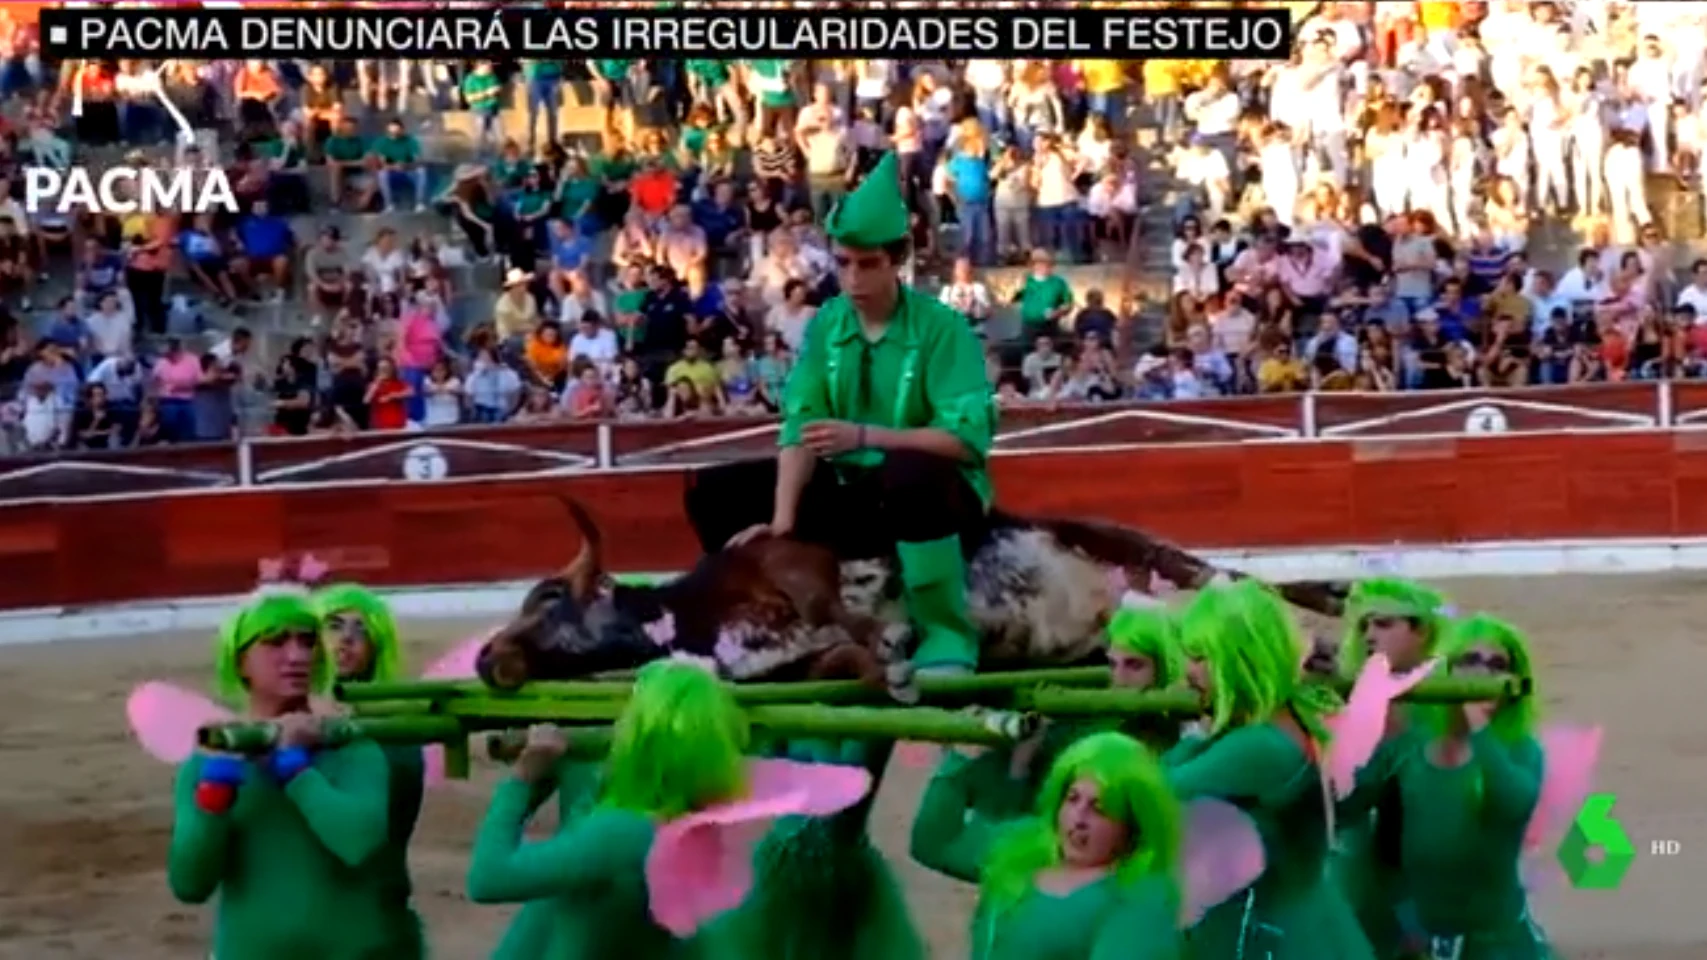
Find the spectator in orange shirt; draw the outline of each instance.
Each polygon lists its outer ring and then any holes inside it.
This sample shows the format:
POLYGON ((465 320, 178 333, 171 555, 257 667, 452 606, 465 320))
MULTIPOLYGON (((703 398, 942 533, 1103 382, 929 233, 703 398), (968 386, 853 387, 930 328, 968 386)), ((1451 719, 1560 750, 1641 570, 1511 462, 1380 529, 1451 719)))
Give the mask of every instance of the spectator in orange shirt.
POLYGON ((527 339, 524 355, 528 367, 535 381, 555 391, 564 387, 569 361, 567 345, 563 338, 561 325, 555 320, 548 319, 542 321, 527 339))
POLYGON ((641 169, 632 179, 629 185, 631 200, 646 216, 649 224, 654 223, 666 215, 676 203, 679 183, 677 176, 657 160, 648 158, 641 169))
POLYGON ((239 105, 239 118, 246 129, 271 129, 276 121, 274 106, 282 91, 279 79, 271 66, 264 60, 247 60, 234 79, 234 93, 239 105))

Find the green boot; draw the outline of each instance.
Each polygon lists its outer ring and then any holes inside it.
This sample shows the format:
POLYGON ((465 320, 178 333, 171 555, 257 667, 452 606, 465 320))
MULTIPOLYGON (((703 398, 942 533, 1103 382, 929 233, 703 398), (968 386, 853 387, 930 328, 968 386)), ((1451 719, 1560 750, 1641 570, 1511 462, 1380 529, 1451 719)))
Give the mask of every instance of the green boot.
POLYGON ((959 536, 921 543, 902 542, 897 544, 907 612, 919 637, 912 663, 919 669, 951 667, 977 670, 981 640, 969 617, 966 594, 966 567, 959 536))

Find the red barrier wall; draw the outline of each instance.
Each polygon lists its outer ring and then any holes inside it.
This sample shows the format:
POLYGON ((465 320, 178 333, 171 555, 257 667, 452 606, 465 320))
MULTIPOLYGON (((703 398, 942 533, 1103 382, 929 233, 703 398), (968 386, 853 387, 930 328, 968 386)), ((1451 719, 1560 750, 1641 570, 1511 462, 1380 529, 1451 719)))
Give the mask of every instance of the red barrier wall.
MULTIPOLYGON (((1098 452, 1094 449, 997 457, 994 473, 1001 503, 1015 512, 1099 517, 1143 527, 1194 547, 1288 547, 1554 538, 1707 536, 1707 434, 1686 430, 1628 429, 1590 432, 1159 446, 1098 452)), ((383 585, 420 585, 501 581, 537 576, 564 564, 577 543, 555 496, 568 493, 584 502, 607 533, 609 565, 624 572, 681 569, 698 553, 680 508, 684 474, 674 468, 649 471, 597 471, 564 476, 321 487, 264 486, 153 497, 0 505, 0 609, 228 594, 251 588, 257 558, 312 550, 341 574, 383 585)))

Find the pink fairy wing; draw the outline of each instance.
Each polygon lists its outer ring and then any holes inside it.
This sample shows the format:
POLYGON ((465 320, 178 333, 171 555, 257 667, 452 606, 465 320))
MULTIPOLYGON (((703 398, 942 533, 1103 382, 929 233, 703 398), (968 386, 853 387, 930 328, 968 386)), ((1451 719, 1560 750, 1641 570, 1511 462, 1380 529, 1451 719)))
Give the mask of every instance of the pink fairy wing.
POLYGON ((234 720, 234 714, 204 695, 174 685, 161 682, 147 682, 136 687, 127 700, 126 713, 132 731, 145 751, 161 761, 175 765, 185 762, 197 748, 197 732, 201 726, 234 720))
POLYGON ((657 923, 678 936, 690 936, 712 917, 739 905, 753 886, 752 849, 772 820, 791 815, 828 816, 858 803, 871 788, 871 776, 865 769, 831 764, 812 764, 781 760, 757 760, 750 762, 750 788, 747 798, 682 817, 661 826, 647 857, 646 872, 651 915, 657 923))
POLYGON ((448 652, 428 666, 422 675, 424 679, 441 680, 471 679, 477 676, 476 667, 479 653, 496 630, 463 640, 448 652))
POLYGON ((1543 771, 1539 797, 1524 837, 1526 883, 1531 886, 1543 884, 1549 874, 1558 870, 1552 852, 1591 792, 1603 737, 1603 728, 1559 724, 1546 726, 1538 733, 1543 755, 1543 771))
POLYGON ((1237 807, 1219 800, 1199 799, 1188 806, 1184 853, 1183 886, 1184 927, 1193 926, 1212 908, 1239 893, 1260 878, 1267 864, 1261 837, 1253 821, 1237 807))
POLYGON ((1386 655, 1378 653, 1369 657, 1358 677, 1343 709, 1326 721, 1333 736, 1328 752, 1328 774, 1336 794, 1343 799, 1353 790, 1357 772, 1368 763, 1384 736, 1389 705, 1396 698, 1420 683, 1435 667, 1437 661, 1431 661, 1406 674, 1394 675, 1386 655))

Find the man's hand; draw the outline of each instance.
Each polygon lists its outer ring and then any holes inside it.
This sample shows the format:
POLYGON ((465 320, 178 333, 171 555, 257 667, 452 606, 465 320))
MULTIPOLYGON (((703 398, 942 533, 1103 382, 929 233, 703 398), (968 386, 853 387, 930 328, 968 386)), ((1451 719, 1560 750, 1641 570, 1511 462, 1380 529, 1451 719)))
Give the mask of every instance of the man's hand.
POLYGON ((753 525, 739 532, 730 538, 725 545, 726 549, 736 547, 768 537, 784 537, 789 535, 792 531, 791 525, 774 522, 753 525))
POLYGON ((819 456, 833 456, 859 449, 865 445, 866 433, 863 425, 841 421, 819 421, 805 425, 802 431, 802 444, 819 456))
POLYGON ((1494 712, 1499 704, 1492 702, 1478 702, 1476 703, 1466 703, 1463 707, 1463 711, 1470 733, 1476 733, 1488 727, 1494 712))

